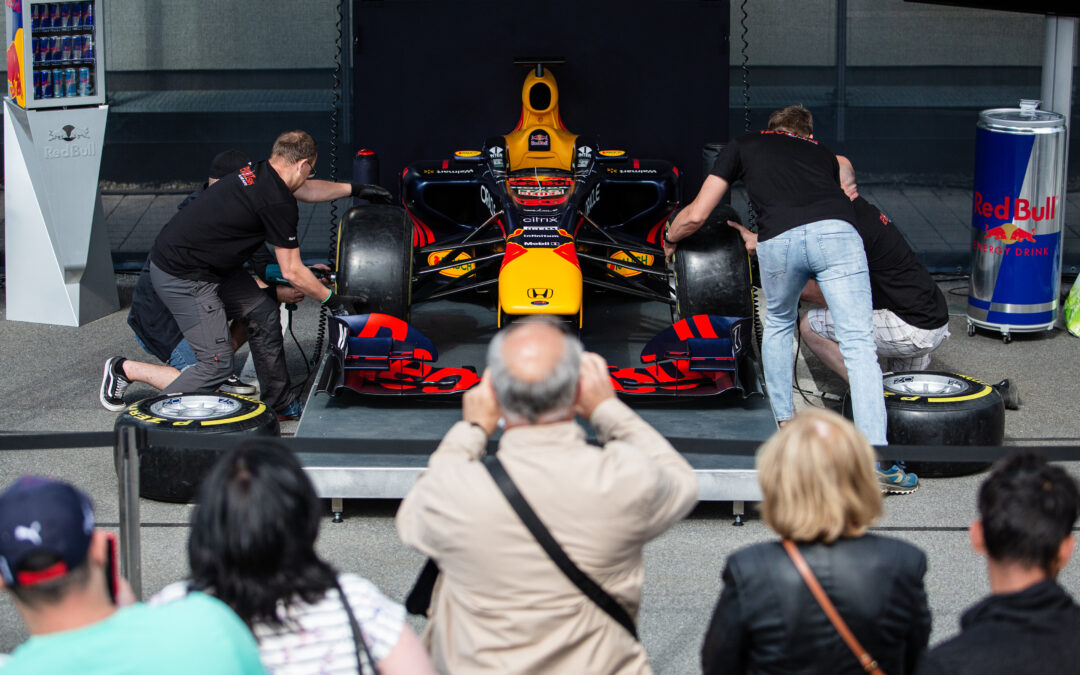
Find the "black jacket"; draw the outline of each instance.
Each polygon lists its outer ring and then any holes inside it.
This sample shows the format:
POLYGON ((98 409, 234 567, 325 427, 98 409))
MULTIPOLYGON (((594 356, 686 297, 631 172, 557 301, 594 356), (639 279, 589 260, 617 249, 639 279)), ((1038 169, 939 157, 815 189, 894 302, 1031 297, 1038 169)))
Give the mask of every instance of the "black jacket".
MULTIPOLYGON (((757 544, 738 551, 729 557, 723 576, 724 586, 703 645, 702 662, 706 675, 723 673, 820 674, 863 673, 861 666, 822 611, 779 542, 757 544)), ((831 544, 799 544, 799 548, 824 590, 861 644, 888 675, 912 672, 930 634, 930 615, 923 584, 926 567, 926 555, 916 547, 895 539, 868 534, 854 539, 841 539, 831 544)))
POLYGON ((961 633, 927 652, 919 669, 920 675, 977 673, 986 675, 1001 674, 1017 675, 1032 674, 1047 675, 1080 673, 1080 607, 1055 581, 1047 580, 1016 593, 989 596, 965 612, 961 618, 961 633))

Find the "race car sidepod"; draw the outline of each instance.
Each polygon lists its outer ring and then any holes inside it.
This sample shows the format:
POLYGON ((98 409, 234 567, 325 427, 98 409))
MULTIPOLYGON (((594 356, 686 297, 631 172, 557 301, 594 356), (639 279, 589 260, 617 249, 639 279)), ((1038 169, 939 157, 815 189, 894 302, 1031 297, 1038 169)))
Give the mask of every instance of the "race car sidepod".
POLYGON ((734 389, 746 397, 763 394, 749 347, 753 329, 752 318, 744 318, 699 314, 678 321, 652 338, 642 350, 641 359, 647 366, 635 368, 608 367, 616 392, 627 395, 672 396, 712 396, 734 389))
POLYGON ((316 385, 316 391, 336 395, 345 387, 363 394, 386 395, 437 395, 463 392, 480 382, 474 367, 437 368, 431 365, 439 356, 434 344, 418 330, 402 320, 386 314, 373 313, 329 318, 329 352, 326 364, 316 385))

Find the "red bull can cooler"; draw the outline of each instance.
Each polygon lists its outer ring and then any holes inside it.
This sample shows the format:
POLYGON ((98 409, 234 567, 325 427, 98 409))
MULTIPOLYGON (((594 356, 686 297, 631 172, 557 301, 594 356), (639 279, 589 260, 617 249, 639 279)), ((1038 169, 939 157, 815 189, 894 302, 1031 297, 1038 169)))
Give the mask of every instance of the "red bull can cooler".
POLYGON ((1052 330, 1056 321, 1059 303, 1065 197, 1066 126, 1063 114, 1038 110, 1038 101, 1024 101, 1019 109, 1004 108, 981 111, 977 122, 972 227, 972 258, 967 313, 969 336, 979 327, 1000 331, 1006 343, 1011 340, 1010 333, 1052 330))

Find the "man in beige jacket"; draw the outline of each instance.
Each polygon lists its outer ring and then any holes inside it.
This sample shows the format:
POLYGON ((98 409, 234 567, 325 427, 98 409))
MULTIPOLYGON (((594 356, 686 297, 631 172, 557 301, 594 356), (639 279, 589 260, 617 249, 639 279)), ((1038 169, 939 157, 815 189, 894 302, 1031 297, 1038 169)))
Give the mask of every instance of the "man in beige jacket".
POLYGON ((530 320, 500 331, 488 349, 488 369, 480 385, 464 394, 462 421, 454 424, 430 459, 429 467, 403 501, 395 519, 402 541, 434 559, 441 571, 432 596, 430 620, 423 638, 439 671, 449 673, 651 673, 644 648, 629 632, 590 600, 556 566, 519 519, 481 462, 489 437, 505 421, 497 455, 529 504, 573 562, 637 619, 643 576, 642 547, 694 508, 699 488, 691 467, 659 433, 615 396, 603 358, 583 351, 580 342, 549 320, 530 320), (590 421, 603 447, 586 444, 584 429, 574 421, 575 413, 590 421))

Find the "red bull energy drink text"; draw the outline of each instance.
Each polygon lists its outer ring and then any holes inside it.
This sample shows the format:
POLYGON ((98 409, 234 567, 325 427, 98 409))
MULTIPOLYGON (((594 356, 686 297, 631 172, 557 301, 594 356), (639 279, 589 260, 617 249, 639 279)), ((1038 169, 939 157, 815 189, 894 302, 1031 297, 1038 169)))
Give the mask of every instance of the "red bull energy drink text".
POLYGON ((1019 109, 993 109, 980 112, 977 128, 972 223, 972 259, 967 312, 969 332, 976 326, 999 330, 1008 341, 1010 332, 1027 332, 1053 329, 1057 316, 1061 269, 1065 195, 1065 151, 1066 131, 1064 115, 1037 109, 1039 101, 1022 101, 1019 109))

